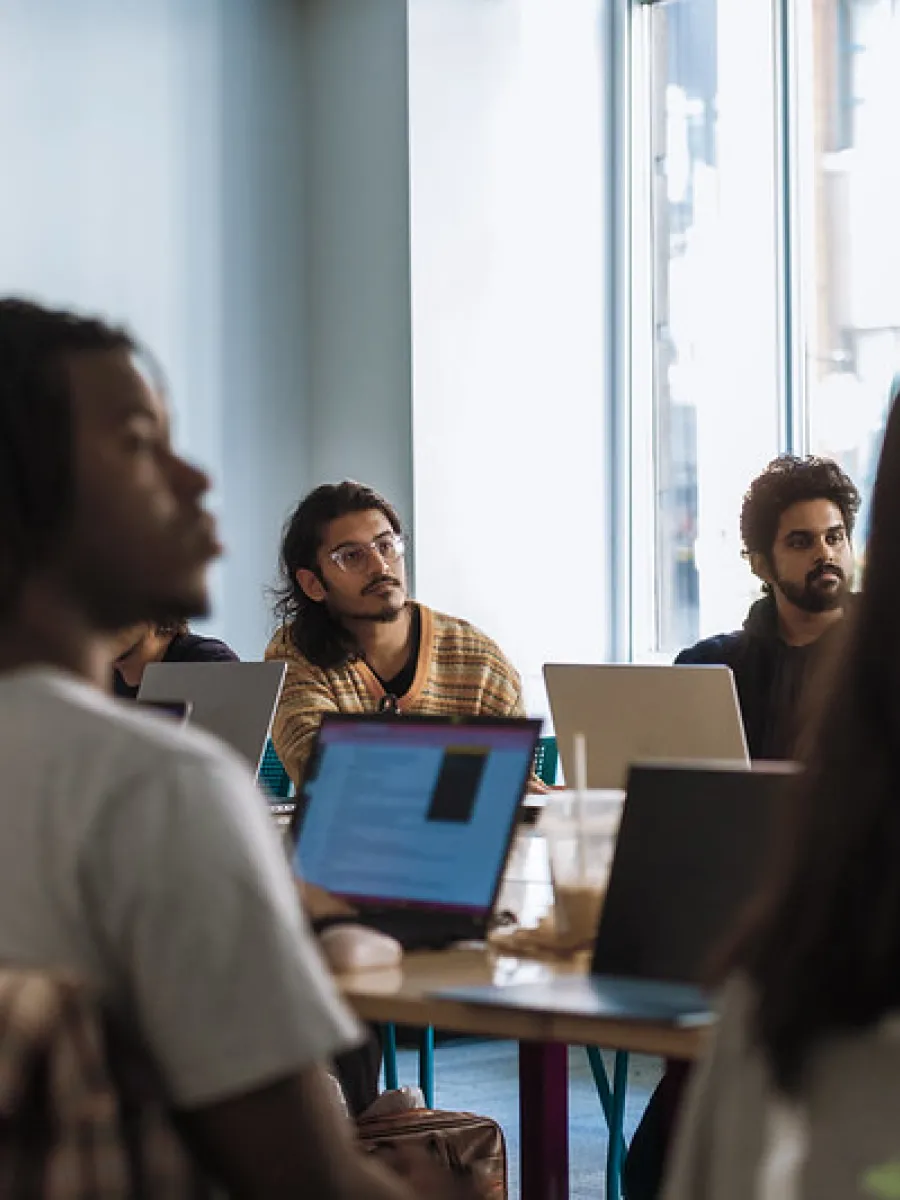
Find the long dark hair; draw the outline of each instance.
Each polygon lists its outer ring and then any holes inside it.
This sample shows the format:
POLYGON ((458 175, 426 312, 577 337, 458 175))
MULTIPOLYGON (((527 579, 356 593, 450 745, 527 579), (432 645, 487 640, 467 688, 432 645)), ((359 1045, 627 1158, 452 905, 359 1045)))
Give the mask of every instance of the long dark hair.
POLYGON ((779 1086, 788 1093, 798 1090, 811 1052, 831 1033, 866 1028, 900 1004, 900 607, 900 405, 895 398, 888 422, 874 491, 863 590, 849 623, 803 757, 807 767, 795 790, 782 861, 734 957, 757 987, 756 1031, 779 1086))
POLYGON ((25 580, 50 560, 63 540, 75 500, 72 437, 73 421, 69 383, 65 369, 67 359, 79 353, 120 350, 138 352, 136 344, 127 331, 65 311, 48 309, 21 298, 0 299, 0 620, 12 613, 25 580))
POLYGON ((306 596, 297 579, 298 570, 307 568, 323 580, 317 556, 322 545, 325 528, 331 521, 351 513, 378 510, 385 516, 395 533, 403 533, 399 515, 385 498, 369 487, 352 481, 318 486, 302 500, 284 526, 280 554, 280 585, 274 592, 276 618, 293 644, 307 660, 324 669, 342 666, 357 655, 358 649, 353 638, 340 622, 333 617, 325 603, 312 601, 306 596))

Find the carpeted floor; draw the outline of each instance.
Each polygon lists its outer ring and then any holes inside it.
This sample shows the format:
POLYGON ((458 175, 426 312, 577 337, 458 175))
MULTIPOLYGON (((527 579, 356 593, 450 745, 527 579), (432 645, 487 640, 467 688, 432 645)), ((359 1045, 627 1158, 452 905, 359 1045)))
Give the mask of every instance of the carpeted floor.
MULTIPOLYGON (((435 1056, 436 1106, 443 1109, 476 1111, 498 1121, 506 1134, 510 1172, 510 1200, 518 1200, 518 1093, 516 1044, 509 1042, 476 1041, 438 1045, 435 1056)), ((604 1170, 607 1139, 605 1121, 583 1048, 570 1048, 570 1090, 569 1113, 570 1145, 570 1200, 601 1200, 604 1194, 604 1170)), ((660 1060, 634 1056, 631 1061, 626 1118, 626 1138, 631 1134, 660 1075, 660 1060)), ((398 1051, 400 1083, 417 1083, 418 1057, 414 1050, 398 1051)))

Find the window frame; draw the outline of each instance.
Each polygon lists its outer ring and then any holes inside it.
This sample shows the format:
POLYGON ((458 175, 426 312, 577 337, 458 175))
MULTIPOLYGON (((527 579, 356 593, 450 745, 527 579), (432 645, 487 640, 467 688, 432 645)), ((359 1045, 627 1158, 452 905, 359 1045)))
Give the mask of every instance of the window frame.
MULTIPOLYGON (((610 109, 626 114, 614 126, 628 141, 608 162, 611 178, 627 178, 628 202, 612 208, 611 247, 628 247, 623 271, 612 280, 610 341, 623 364, 610 376, 611 428, 611 611, 617 615, 610 632, 611 657, 618 661, 670 662, 671 654, 658 649, 660 629, 656 503, 656 486, 647 487, 647 473, 634 470, 636 461, 652 461, 650 478, 655 482, 655 398, 659 364, 654 276, 658 249, 651 194, 655 157, 652 123, 652 45, 654 13, 667 0, 608 0, 617 37, 608 39, 608 69, 616 74, 610 109), (623 319, 615 313, 628 313, 627 330, 623 319)), ((803 167, 798 114, 803 106, 797 90, 809 86, 798 51, 802 0, 768 0, 774 25, 775 133, 776 294, 779 379, 777 452, 806 454, 810 443, 810 401, 805 362, 807 302, 803 294, 804 260, 810 249, 801 217, 803 167)))

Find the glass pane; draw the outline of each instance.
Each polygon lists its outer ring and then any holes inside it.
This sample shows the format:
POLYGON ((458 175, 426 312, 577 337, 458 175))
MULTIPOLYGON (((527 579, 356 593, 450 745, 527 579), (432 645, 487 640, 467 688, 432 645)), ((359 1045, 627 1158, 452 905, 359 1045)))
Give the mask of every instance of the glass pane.
MULTIPOLYGON (((739 509, 748 482, 778 450, 781 415, 779 335, 774 26, 770 5, 761 0, 668 0, 643 11, 645 42, 649 45, 648 145, 635 147, 636 171, 644 167, 651 200, 649 223, 655 249, 648 280, 653 337, 646 350, 652 361, 652 426, 641 436, 647 402, 637 382, 633 396, 635 520, 632 536, 634 595, 633 656, 669 656, 702 636, 738 626, 756 589, 740 554, 739 509), (654 599, 641 609, 641 593, 654 599)), ((646 369, 635 362, 635 380, 646 369)))
MULTIPOLYGON (((807 69, 801 71, 799 142, 811 151, 801 162, 801 229, 808 230, 803 259, 803 305, 810 450, 837 458, 869 499, 892 381, 900 366, 900 230, 896 212, 900 183, 900 160, 896 153, 897 78, 900 71, 900 5, 894 0, 804 0, 798 25, 798 62, 807 69)), ((864 508, 857 547, 864 542, 866 515, 864 508)))

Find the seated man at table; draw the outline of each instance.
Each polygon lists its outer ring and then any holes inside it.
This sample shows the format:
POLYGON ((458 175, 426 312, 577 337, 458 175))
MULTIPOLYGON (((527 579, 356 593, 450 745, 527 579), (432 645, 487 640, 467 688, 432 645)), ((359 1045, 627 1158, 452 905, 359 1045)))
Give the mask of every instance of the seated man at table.
POLYGON ((145 668, 151 663, 218 662, 238 661, 238 657, 228 645, 219 639, 201 636, 192 632, 186 621, 171 619, 161 622, 142 622, 129 628, 116 635, 113 648, 113 692, 117 697, 136 700, 145 668))
POLYGON ((678 655, 676 664, 725 664, 733 670, 751 758, 790 759, 799 729, 799 709, 806 679, 829 645, 852 599, 851 586, 854 569, 852 537, 861 499, 855 485, 835 462, 824 458, 783 456, 774 460, 751 484, 742 506, 740 525, 745 557, 763 587, 763 596, 752 605, 742 630, 709 638, 678 655))
MULTIPOLYGON (((0 960, 64 974, 86 983, 144 1053, 196 1161, 226 1194, 256 1200, 305 1195, 330 1200, 411 1200, 416 1195, 458 1195, 429 1159, 416 1164, 417 1184, 389 1176, 359 1150, 323 1067, 331 1055, 354 1044, 359 1034, 315 948, 276 834, 247 769, 233 753, 195 730, 143 718, 106 696, 111 636, 150 614, 206 615, 208 565, 220 552, 213 519, 203 506, 209 478, 173 452, 165 404, 134 341, 123 330, 16 299, 0 302, 0 682, 0 960)), ((40 1137, 29 1147, 37 1173, 51 1155, 40 1137)), ((147 1177, 140 1195, 163 1198, 147 1177)))
MULTIPOLYGON (((408 597, 404 560, 405 542, 400 519, 388 501, 367 486, 347 481, 318 487, 301 502, 286 525, 281 550, 282 587, 276 612, 282 622, 266 651, 266 659, 287 660, 288 670, 273 729, 274 746, 292 779, 299 785, 322 715, 327 712, 359 713, 391 710, 418 714, 524 716, 520 677, 494 642, 466 621, 434 611, 408 597)), ((535 779, 534 790, 545 790, 535 779)))
MULTIPOLYGON (((741 631, 711 637, 680 653, 677 664, 725 664, 733 670, 751 758, 788 759, 794 754, 804 715, 804 692, 817 665, 823 661, 854 595, 850 591, 854 568, 852 537, 861 499, 854 484, 835 462, 827 459, 780 456, 752 482, 743 502, 740 525, 745 555, 754 574, 762 581, 764 596, 753 604, 741 631)), ((624 1177, 626 1200, 648 1200, 659 1195, 666 1152, 688 1072, 687 1064, 671 1062, 638 1127, 625 1164, 624 1177)))

